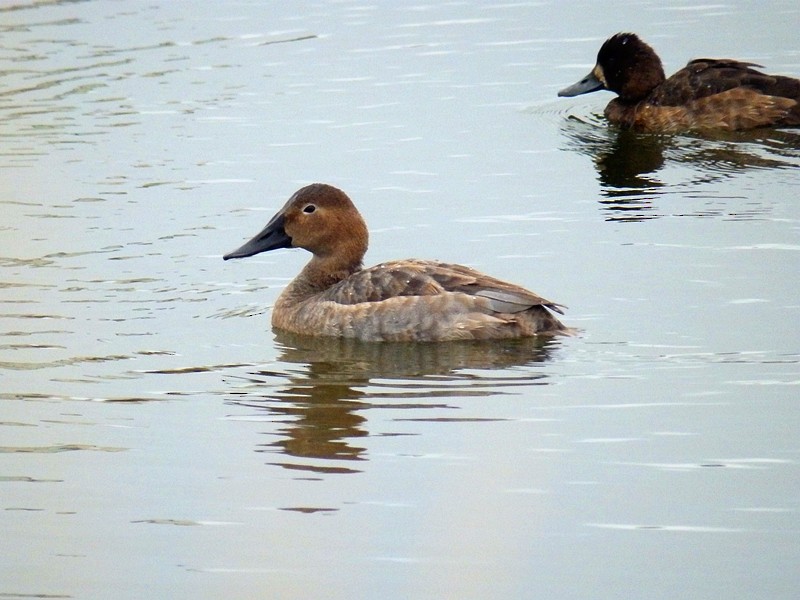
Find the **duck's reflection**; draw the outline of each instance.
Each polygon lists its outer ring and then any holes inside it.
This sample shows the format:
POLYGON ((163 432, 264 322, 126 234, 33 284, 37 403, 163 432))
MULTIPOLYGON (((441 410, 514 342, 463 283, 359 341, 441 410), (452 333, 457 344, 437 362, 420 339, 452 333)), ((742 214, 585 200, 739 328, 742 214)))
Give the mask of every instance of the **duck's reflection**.
MULTIPOLYGON (((716 134, 713 138, 684 135, 662 135, 633 132, 573 118, 564 121, 561 128, 566 142, 566 149, 590 156, 596 168, 602 196, 600 200, 609 221, 634 221, 662 217, 657 202, 666 188, 696 190, 697 186, 730 177, 749 169, 796 169, 800 164, 800 133, 789 130, 757 130, 746 132, 728 132, 716 134), (690 166, 689 170, 679 171, 680 166, 690 166), (679 178, 677 183, 669 180, 675 176, 679 178)), ((691 211, 677 211, 682 215, 692 215, 691 211)), ((696 216, 709 216, 706 211, 696 216)))
MULTIPOLYGON (((281 369, 256 371, 248 374, 245 384, 235 392, 235 403, 265 411, 282 425, 279 431, 282 439, 259 446, 259 451, 281 453, 295 458, 355 461, 366 459, 366 449, 356 441, 368 435, 363 412, 367 409, 420 410, 447 409, 453 399, 468 396, 492 396, 515 387, 547 384, 546 374, 531 369, 519 368, 545 361, 559 346, 560 340, 546 337, 496 342, 396 343, 368 343, 345 339, 302 336, 275 330, 276 341, 280 350, 281 369)), ((316 472, 356 472, 356 467, 305 462, 279 463, 287 468, 316 472)))

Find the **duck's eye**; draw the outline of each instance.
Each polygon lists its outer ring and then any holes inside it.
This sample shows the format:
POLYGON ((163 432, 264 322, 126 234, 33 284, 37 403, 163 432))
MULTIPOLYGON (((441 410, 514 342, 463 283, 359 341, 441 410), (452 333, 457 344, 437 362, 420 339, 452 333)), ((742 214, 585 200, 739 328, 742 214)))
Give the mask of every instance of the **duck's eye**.
POLYGON ((312 213, 316 210, 316 206, 312 204, 308 204, 303 208, 303 212, 307 214, 311 214, 312 213))

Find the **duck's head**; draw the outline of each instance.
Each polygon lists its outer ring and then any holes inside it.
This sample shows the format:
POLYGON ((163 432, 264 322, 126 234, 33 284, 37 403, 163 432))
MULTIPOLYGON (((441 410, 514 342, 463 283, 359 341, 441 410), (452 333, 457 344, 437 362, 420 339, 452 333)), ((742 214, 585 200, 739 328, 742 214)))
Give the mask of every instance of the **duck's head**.
POLYGON ((225 255, 223 259, 242 258, 276 249, 296 247, 306 249, 319 258, 336 257, 359 264, 367 248, 368 234, 366 224, 351 200, 342 190, 326 184, 316 183, 299 189, 258 234, 239 248, 225 255))
POLYGON ((559 96, 570 97, 605 89, 617 93, 621 100, 628 102, 636 102, 646 97, 651 91, 665 80, 662 63, 653 49, 634 33, 618 33, 606 40, 598 52, 596 64, 590 73, 576 83, 558 92, 559 96))

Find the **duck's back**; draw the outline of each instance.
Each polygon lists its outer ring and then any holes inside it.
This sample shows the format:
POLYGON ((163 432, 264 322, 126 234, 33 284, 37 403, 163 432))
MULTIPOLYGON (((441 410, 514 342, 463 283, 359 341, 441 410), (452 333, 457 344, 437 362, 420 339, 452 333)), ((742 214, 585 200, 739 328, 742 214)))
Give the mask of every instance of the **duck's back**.
POLYGON ((666 106, 675 106, 684 105, 690 102, 739 88, 745 88, 766 95, 786 98, 800 101, 800 81, 789 77, 768 75, 753 68, 761 65, 728 59, 712 59, 702 58, 690 61, 686 66, 670 77, 652 93, 651 101, 666 106))
POLYGON ((493 308, 498 312, 516 312, 535 305, 542 305, 563 315, 560 305, 549 301, 522 287, 491 277, 471 268, 461 265, 428 260, 408 259, 382 263, 359 271, 323 292, 319 297, 343 304, 355 304, 365 302, 377 302, 400 296, 432 296, 453 292, 494 300, 496 304, 493 308))
POLYGON ((493 339, 522 337, 544 333, 555 333, 567 330, 549 310, 561 313, 560 306, 516 285, 501 281, 464 266, 431 261, 409 259, 383 263, 357 272, 311 297, 296 303, 278 301, 273 312, 273 326, 299 333, 352 337, 367 340, 400 341, 436 341, 462 339, 493 339))
POLYGON ((788 77, 768 75, 753 68, 759 65, 727 59, 696 59, 666 80, 652 92, 646 103, 651 106, 673 109, 673 119, 691 121, 692 128, 750 129, 755 127, 776 125, 793 126, 800 125, 800 80, 788 77))

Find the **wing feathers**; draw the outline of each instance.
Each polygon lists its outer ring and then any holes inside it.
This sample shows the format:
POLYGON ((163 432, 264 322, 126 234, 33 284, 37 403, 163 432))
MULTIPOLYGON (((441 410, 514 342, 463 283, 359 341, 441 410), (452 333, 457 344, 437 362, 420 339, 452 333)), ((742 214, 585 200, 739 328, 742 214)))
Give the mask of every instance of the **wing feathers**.
POLYGON ((377 302, 400 296, 430 296, 448 293, 460 293, 486 300, 488 309, 497 313, 511 314, 523 311, 535 306, 543 306, 562 314, 561 306, 543 298, 521 287, 488 276, 468 267, 434 261, 414 260, 405 260, 385 263, 360 271, 328 289, 324 294, 324 299, 343 304, 356 304, 364 302, 377 302))

